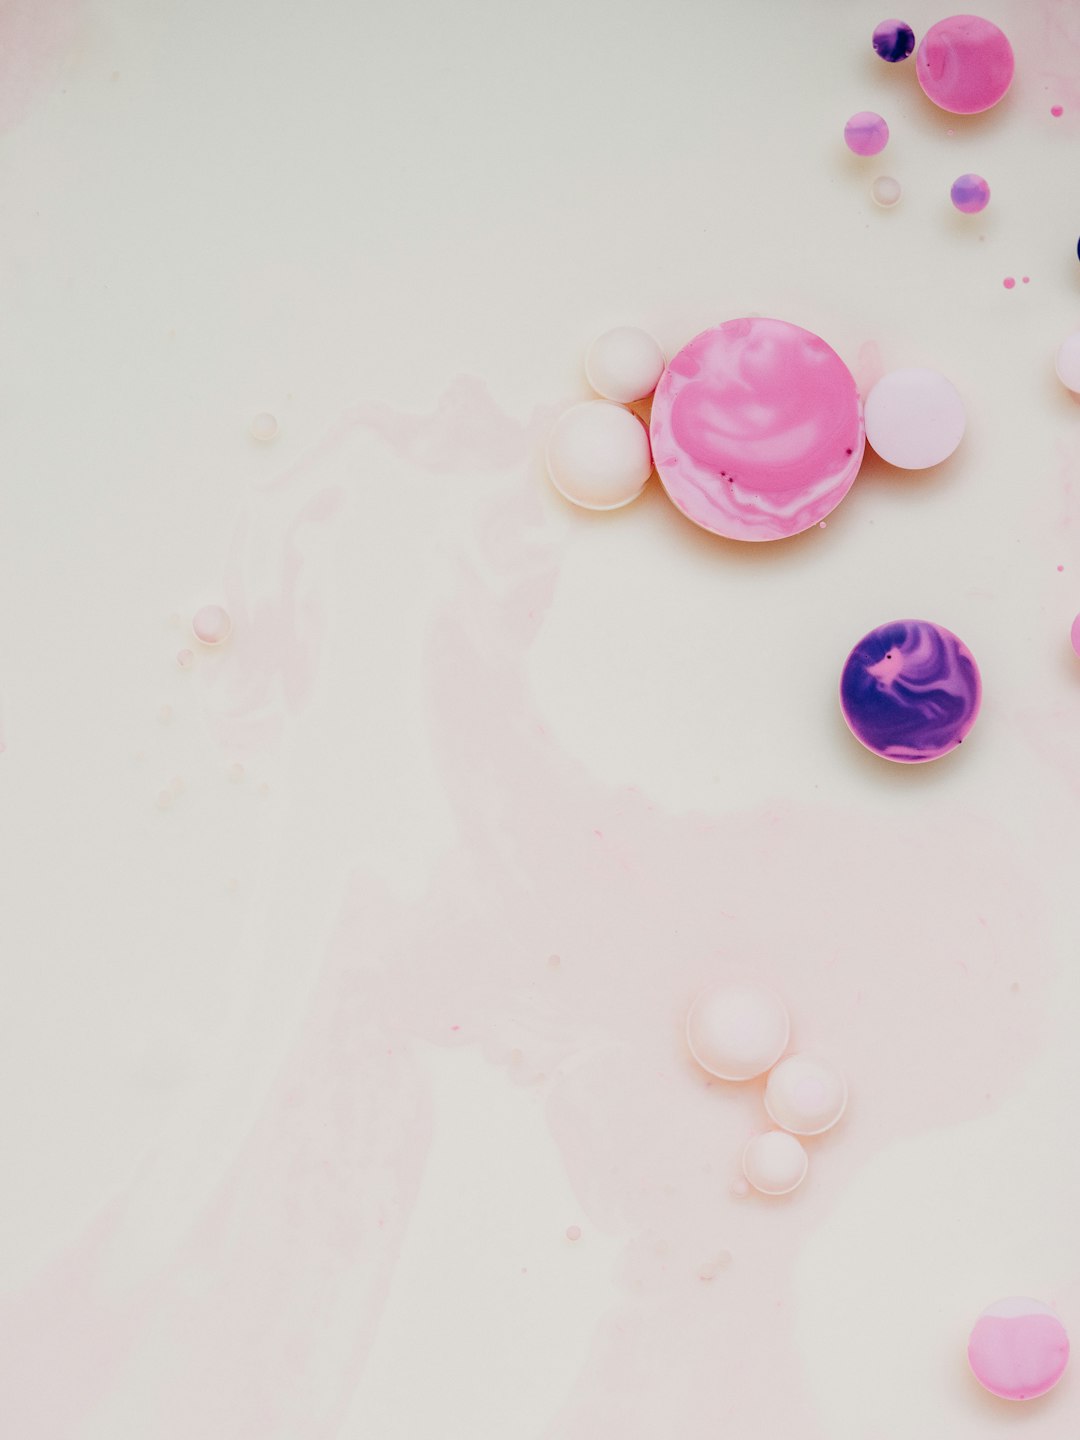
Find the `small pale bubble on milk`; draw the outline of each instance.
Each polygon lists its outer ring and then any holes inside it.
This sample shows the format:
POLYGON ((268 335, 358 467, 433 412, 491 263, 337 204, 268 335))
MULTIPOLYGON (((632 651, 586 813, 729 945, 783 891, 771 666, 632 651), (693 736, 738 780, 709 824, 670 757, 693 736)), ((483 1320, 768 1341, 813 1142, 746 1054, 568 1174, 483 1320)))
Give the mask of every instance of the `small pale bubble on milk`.
POLYGON ((186 669, 191 668, 194 662, 194 653, 189 649, 185 648, 180 650, 177 655, 177 662, 180 667, 186 669))
POLYGON ((243 765, 239 763, 234 763, 229 768, 228 774, 231 781, 235 783, 241 782, 245 777, 245 769, 243 765))
POLYGON ((577 1225, 570 1225, 565 1232, 567 1240, 574 1242, 578 1241, 582 1235, 581 1227, 577 1225))
POLYGON ((172 707, 166 703, 160 706, 158 713, 159 719, 162 723, 166 723, 172 719, 173 713, 172 707))

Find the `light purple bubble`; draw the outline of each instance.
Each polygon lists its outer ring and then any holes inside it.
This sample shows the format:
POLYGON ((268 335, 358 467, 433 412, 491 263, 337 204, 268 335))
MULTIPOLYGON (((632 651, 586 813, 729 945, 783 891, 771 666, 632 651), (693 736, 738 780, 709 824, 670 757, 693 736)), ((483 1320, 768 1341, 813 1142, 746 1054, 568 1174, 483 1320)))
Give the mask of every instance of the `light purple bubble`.
POLYGON ((844 128, 844 139, 847 146, 854 154, 865 157, 877 155, 885 148, 889 138, 889 128, 883 117, 874 112, 865 111, 856 113, 847 122, 844 128))
POLYGON ((978 213, 985 209, 990 200, 990 187, 984 178, 976 174, 969 173, 960 176, 953 183, 950 193, 951 200, 955 208, 963 213, 970 214, 978 213))

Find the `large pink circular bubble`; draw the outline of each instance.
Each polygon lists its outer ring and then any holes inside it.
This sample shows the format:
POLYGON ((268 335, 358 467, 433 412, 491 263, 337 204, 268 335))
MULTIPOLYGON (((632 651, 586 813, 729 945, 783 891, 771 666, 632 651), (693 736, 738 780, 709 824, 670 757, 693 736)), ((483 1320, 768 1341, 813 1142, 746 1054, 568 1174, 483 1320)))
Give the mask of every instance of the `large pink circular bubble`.
POLYGON ((920 85, 930 100, 944 110, 957 114, 974 114, 990 109, 1002 99, 1011 84, 1015 66, 1013 50, 1005 34, 992 22, 973 15, 956 15, 936 23, 924 35, 916 55, 916 72, 920 85))
POLYGON ((688 518, 713 533, 739 540, 764 541, 790 537, 819 523, 845 497, 859 469, 865 442, 860 402, 854 379, 841 358, 819 336, 786 321, 762 318, 733 320, 699 334, 670 361, 657 387, 652 408, 651 433, 655 467, 671 500, 688 518))

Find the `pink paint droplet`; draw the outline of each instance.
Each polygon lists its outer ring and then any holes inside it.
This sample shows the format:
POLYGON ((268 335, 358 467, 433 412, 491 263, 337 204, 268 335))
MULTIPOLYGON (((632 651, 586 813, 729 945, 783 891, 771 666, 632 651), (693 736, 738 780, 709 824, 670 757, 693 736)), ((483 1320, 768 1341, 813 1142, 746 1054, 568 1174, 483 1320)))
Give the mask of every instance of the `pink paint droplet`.
POLYGON ((216 605, 207 605, 200 608, 195 614, 192 621, 192 629, 197 639, 205 645, 214 646, 221 644, 229 637, 232 627, 231 617, 223 607, 216 605))
POLYGON ((1075 618, 1072 624, 1070 634, 1070 642, 1075 653, 1080 657, 1080 613, 1075 618))
POLYGON ((1014 277, 1008 276, 1003 281, 1004 288, 1010 290, 1015 287, 1016 282, 1014 277))
POLYGON ((1058 564, 1056 568, 1059 573, 1063 572, 1064 568, 1064 564, 1058 564))
POLYGON ((1051 115, 1057 118, 1061 117, 1063 113, 1063 108, 1059 103, 1052 106, 1050 111, 1051 115))
POLYGON ((580 1227, 576 1225, 570 1225, 566 1231, 566 1237, 569 1241, 574 1242, 578 1241, 581 1237, 582 1231, 580 1227))
POLYGON ((1026 284, 1030 283, 1030 276, 1022 276, 1022 283, 1026 285, 1026 284))
POLYGON ((191 650, 186 648, 180 650, 177 655, 177 662, 181 668, 190 668, 194 662, 194 655, 191 650))
POLYGON ((1062 1322, 1050 1309, 1038 1301, 1017 1297, 1011 1297, 987 1308, 977 1320, 969 1338, 968 1356, 971 1369, 981 1384, 994 1395, 1013 1401, 1024 1401, 1044 1394, 1057 1384, 1066 1367, 1070 1349, 1068 1337, 1062 1322))

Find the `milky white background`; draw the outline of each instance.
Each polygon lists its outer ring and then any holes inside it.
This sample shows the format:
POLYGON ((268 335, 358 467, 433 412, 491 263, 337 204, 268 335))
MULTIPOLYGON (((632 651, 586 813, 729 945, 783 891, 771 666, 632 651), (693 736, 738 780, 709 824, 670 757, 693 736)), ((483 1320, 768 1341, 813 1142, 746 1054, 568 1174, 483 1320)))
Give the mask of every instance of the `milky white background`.
MULTIPOLYGON (((4 1433, 41 1439, 159 1434, 160 1403, 185 1377, 183 1343, 137 1346, 96 1394, 93 1353, 61 1324, 82 1283, 73 1271, 40 1314, 25 1300, 118 1204, 107 1284, 133 1294, 171 1260, 246 1142, 292 1047, 335 931, 348 877, 361 871, 403 905, 421 904, 434 867, 461 843, 425 710, 432 634, 484 510, 530 477, 559 566, 557 587, 523 666, 533 706, 557 744, 597 783, 634 787, 667 812, 723 817, 783 802, 933 828, 962 813, 1009 837, 1036 883, 1046 1036, 1036 1059, 986 1117, 909 1136, 872 1154, 801 1243, 790 1303, 819 1427, 830 1438, 1011 1432, 1016 1414, 979 1406, 956 1358, 974 1307, 1015 1290, 1060 1304, 1080 1335, 1080 1288, 1069 1257, 1079 1178, 1070 1098, 1076 1091, 1075 795, 1080 782, 1080 668, 1066 640, 1080 597, 1074 480, 1080 473, 1080 408, 1055 385, 1052 351, 1080 318, 1077 23, 1070 5, 982 6, 1014 35, 1020 68, 1013 94, 990 118, 954 122, 922 101, 910 65, 886 69, 868 46, 879 11, 861 3, 547 3, 265 4, 53 0, 39 8, 0 4, 3 260, 0 270, 2 954, 0 962, 0 1283, 9 1324, 53 1337, 34 1352, 45 1369, 0 1394, 4 1433), (873 461, 824 532, 752 556, 694 533, 653 493, 615 517, 576 515, 547 490, 537 458, 546 418, 585 393, 580 360, 589 337, 611 323, 643 323, 670 352, 710 322, 747 313, 777 314, 822 333, 864 380, 893 365, 932 364, 954 379, 969 406, 970 432, 954 461, 928 477, 894 475, 873 461), (908 613, 940 620, 963 636, 981 661, 987 700, 970 744, 932 775, 872 763, 839 725, 832 695, 845 649, 876 622, 908 613), (238 595, 262 638, 241 684, 211 655, 184 674, 174 660, 195 605, 238 595), (473 376, 488 438, 449 463, 387 440, 387 413, 431 414, 473 376), (894 137, 879 161, 855 161, 840 143, 843 120, 863 107, 884 112, 894 137), (967 169, 987 175, 994 199, 982 218, 954 214, 947 187, 967 169), (905 198, 887 214, 868 199, 875 173, 899 177, 905 198), (265 408, 282 426, 274 446, 255 446, 246 427, 265 408), (44 1397, 68 1384, 86 1395, 69 1413, 44 1397)), ((343 1406, 315 1429, 316 1400, 264 1416, 264 1435, 526 1440, 546 1434, 617 1291, 622 1237, 588 1225, 534 1088, 514 1087, 473 1048, 416 1044, 430 1107, 416 1143, 416 1194, 384 1278, 358 1305, 372 1320, 343 1406), (525 1266, 536 1278, 527 1293, 505 1278, 525 1266)), ((910 894, 901 868, 880 876, 883 930, 891 907, 948 905, 948 874, 933 895, 910 894)), ((341 1316, 312 1318, 319 1363, 334 1372, 341 1316)), ((206 1437, 255 1434, 208 1400, 206 1437)), ((778 878, 777 905, 801 906, 797 865, 778 878)), ((888 1036, 921 1069, 922 1036, 888 1036)), ((922 6, 906 14, 920 34, 940 13, 922 6)), ((1057 1424, 1080 1404, 1064 1386, 1057 1424)))

